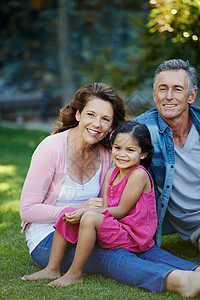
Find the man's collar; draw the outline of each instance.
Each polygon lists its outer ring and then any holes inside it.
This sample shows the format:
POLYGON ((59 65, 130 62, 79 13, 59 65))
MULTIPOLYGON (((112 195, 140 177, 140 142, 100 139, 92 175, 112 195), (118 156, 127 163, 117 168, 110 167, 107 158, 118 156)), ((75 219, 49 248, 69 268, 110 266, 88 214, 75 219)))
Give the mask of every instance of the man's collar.
POLYGON ((162 134, 166 129, 166 128, 170 127, 169 126, 163 119, 158 112, 158 120, 159 126, 159 130, 162 134))

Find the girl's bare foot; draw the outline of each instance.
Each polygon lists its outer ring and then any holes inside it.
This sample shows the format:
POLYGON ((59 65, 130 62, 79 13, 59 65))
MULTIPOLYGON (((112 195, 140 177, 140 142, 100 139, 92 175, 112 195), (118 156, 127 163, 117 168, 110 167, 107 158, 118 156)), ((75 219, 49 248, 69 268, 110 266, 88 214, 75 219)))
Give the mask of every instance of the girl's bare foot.
POLYGON ((82 276, 76 276, 74 272, 69 271, 61 277, 56 280, 49 283, 48 286, 52 286, 65 287, 74 283, 82 283, 83 281, 83 280, 82 276))
POLYGON ((34 281, 42 279, 46 279, 59 278, 61 276, 60 272, 55 270, 51 270, 51 269, 47 267, 43 269, 42 270, 29 275, 24 275, 21 279, 21 280, 26 281, 34 281))

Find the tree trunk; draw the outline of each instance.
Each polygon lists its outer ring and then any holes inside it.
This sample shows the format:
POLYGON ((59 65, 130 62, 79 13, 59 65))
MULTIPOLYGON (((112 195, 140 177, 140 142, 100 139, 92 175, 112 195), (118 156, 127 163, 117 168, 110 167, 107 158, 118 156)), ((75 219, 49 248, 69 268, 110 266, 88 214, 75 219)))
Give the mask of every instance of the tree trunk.
POLYGON ((70 46, 71 45, 70 40, 70 31, 68 19, 69 13, 70 5, 68 0, 59 0, 58 3, 58 50, 59 54, 60 76, 60 81, 62 88, 62 106, 65 106, 66 104, 71 102, 74 91, 75 93, 75 88, 73 76, 73 65, 70 46))

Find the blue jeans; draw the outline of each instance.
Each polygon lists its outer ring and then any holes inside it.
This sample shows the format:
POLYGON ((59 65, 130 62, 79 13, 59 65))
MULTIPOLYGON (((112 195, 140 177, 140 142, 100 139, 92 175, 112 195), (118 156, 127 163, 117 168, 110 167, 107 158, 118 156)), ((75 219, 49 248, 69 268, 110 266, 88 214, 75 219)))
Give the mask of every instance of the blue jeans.
MULTIPOLYGON (((110 250, 101 248, 96 244, 82 272, 100 274, 114 279, 121 283, 144 288, 153 292, 160 292, 164 291, 166 276, 172 271, 176 269, 187 270, 192 270, 197 269, 198 265, 175 256, 161 249, 155 245, 149 250, 145 252, 136 254, 122 248, 110 250)), ((31 258, 36 265, 43 268, 48 264, 54 233, 52 232, 32 251, 31 258)), ((70 267, 75 253, 75 245, 70 244, 68 248, 64 259, 62 263, 61 269, 66 270, 70 267)))

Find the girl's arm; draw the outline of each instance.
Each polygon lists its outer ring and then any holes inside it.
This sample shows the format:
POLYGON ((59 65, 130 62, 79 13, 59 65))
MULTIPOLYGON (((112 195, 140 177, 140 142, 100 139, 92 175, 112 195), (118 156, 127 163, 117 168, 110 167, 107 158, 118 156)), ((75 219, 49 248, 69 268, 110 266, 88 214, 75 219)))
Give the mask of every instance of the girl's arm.
MULTIPOLYGON (((106 196, 105 194, 104 200, 104 204, 103 208, 95 209, 88 209, 97 212, 101 213, 105 211, 105 210, 109 210, 113 215, 116 219, 120 219, 126 216, 135 205, 136 203, 139 199, 143 191, 144 192, 146 193, 150 191, 151 187, 151 182, 149 177, 145 170, 141 168, 140 168, 131 173, 131 174, 128 179, 120 201, 117 207, 108 207, 106 201, 106 196)), ((81 216, 88 210, 84 209, 80 211, 76 211, 66 214, 65 215, 65 221, 72 224, 79 223, 81 216), (78 220, 77 222, 77 218, 78 216, 78 220)), ((110 176, 108 172, 108 175, 106 184, 106 188, 108 185, 108 181, 110 176)))
POLYGON ((149 192, 151 189, 151 182, 149 176, 145 170, 141 168, 139 168, 130 174, 129 179, 128 177, 127 183, 122 194, 122 196, 118 206, 108 208, 108 209, 113 215, 116 219, 120 219, 126 216, 130 211, 136 204, 140 197, 143 191, 144 193, 149 192))

